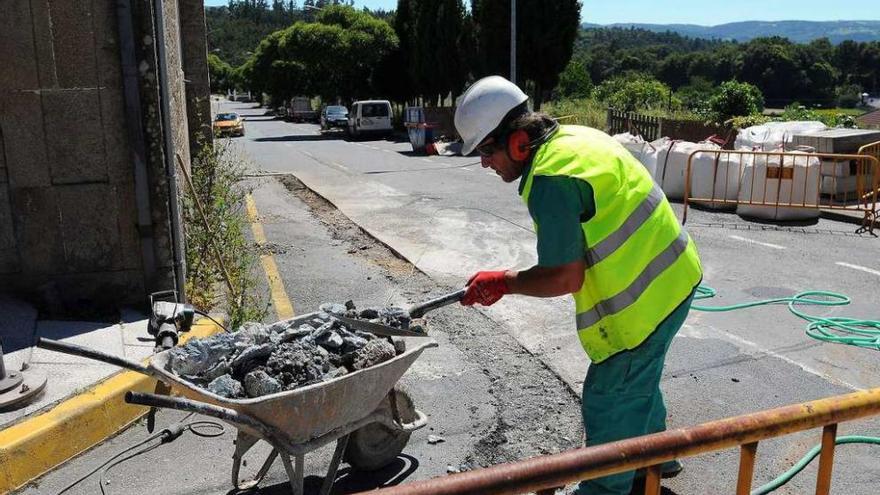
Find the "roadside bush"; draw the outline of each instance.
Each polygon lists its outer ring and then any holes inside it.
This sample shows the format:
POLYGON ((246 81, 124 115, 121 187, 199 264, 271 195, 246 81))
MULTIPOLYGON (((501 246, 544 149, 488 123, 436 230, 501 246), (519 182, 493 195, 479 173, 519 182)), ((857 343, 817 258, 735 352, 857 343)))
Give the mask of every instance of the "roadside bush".
POLYGON ((855 108, 861 104, 861 99, 862 87, 858 85, 848 85, 844 86, 836 87, 835 93, 837 100, 837 106, 841 108, 855 108))
POLYGON ((708 105, 714 119, 719 122, 724 122, 734 117, 751 115, 762 113, 764 106, 762 91, 752 84, 731 80, 722 83, 718 90, 708 101, 708 105))
POLYGON ((181 183, 187 272, 186 294, 189 301, 204 312, 219 305, 229 315, 228 328, 236 328, 245 321, 261 321, 265 316, 269 307, 257 293, 256 263, 258 256, 255 246, 247 240, 246 231, 248 224, 245 208, 245 199, 250 191, 241 186, 245 172, 245 159, 231 147, 228 141, 217 140, 213 145, 205 143, 192 163, 191 184, 181 183))
POLYGON ((632 75, 607 80, 595 88, 592 93, 593 98, 612 108, 625 111, 639 111, 647 109, 677 109, 681 107, 681 101, 672 94, 672 90, 664 84, 649 76, 641 75, 632 75))
POLYGON ((582 125, 599 129, 605 129, 607 116, 607 107, 596 100, 586 98, 578 99, 564 99, 545 103, 542 107, 542 111, 555 118, 559 119, 560 124, 582 125))

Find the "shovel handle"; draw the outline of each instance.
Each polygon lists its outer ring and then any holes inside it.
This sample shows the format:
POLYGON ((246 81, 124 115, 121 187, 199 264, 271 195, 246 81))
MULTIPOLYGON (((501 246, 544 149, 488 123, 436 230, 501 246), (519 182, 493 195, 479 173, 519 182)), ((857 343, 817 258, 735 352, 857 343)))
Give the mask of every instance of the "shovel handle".
POLYGON ((37 339, 36 346, 45 349, 76 356, 84 357, 125 368, 134 371, 150 376, 154 376, 154 372, 148 367, 138 362, 78 345, 40 337, 37 339))
POLYGON ((410 318, 420 318, 429 311, 460 301, 466 293, 466 287, 457 291, 413 306, 409 310, 410 318))

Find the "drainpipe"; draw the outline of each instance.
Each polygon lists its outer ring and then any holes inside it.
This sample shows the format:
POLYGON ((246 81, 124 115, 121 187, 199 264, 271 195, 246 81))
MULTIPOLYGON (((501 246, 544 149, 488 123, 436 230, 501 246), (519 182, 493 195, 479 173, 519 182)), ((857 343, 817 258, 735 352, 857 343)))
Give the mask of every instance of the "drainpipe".
POLYGON ((139 75, 136 62, 135 41, 130 0, 117 0, 116 8, 120 45, 120 54, 123 76, 123 86, 126 117, 126 126, 131 148, 131 157, 134 164, 134 180, 138 231, 141 245, 145 284, 148 293, 156 290, 155 284, 157 271, 153 231, 150 206, 149 184, 146 161, 146 153, 139 86, 139 75))
POLYGON ((153 4, 156 27, 156 42, 158 58, 157 70, 159 74, 160 96, 160 110, 162 117, 162 121, 164 145, 164 155, 169 192, 169 199, 173 248, 175 286, 180 302, 187 302, 184 289, 186 268, 185 263, 181 225, 178 192, 177 175, 174 158, 175 152, 173 144, 170 108, 169 82, 166 49, 166 31, 163 4, 165 0, 155 0, 153 4))

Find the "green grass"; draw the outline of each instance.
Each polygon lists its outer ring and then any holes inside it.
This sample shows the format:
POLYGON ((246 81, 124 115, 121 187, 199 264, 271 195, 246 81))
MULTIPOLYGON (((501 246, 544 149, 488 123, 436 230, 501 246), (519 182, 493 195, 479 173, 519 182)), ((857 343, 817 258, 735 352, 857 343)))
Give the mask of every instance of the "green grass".
POLYGON ((820 115, 829 116, 844 115, 857 117, 862 115, 866 112, 862 109, 844 108, 834 108, 832 109, 815 109, 814 111, 820 115))
POLYGON ((605 129, 607 116, 607 107, 597 101, 590 99, 568 99, 548 102, 542 106, 541 111, 555 118, 559 118, 560 124, 575 125, 582 125, 592 127, 598 129, 605 129))

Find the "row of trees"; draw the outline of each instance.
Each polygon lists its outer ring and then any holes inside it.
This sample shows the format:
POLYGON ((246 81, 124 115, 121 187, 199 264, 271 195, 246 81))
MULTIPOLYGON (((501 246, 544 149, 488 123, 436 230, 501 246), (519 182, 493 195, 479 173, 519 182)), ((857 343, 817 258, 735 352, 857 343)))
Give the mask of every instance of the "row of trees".
POLYGON ((794 101, 812 105, 831 106, 838 104, 849 106, 856 105, 860 92, 880 90, 880 42, 863 42, 846 41, 836 46, 824 38, 807 44, 795 44, 784 38, 760 38, 744 43, 689 39, 673 33, 656 33, 635 29, 597 29, 583 31, 577 41, 573 59, 562 78, 564 84, 559 89, 565 94, 584 94, 593 85, 623 75, 635 73, 648 75, 676 90, 698 95, 715 88, 723 82, 733 79, 753 84, 761 90, 770 106, 783 106, 794 101))
MULTIPOLYGON (((331 4, 314 11, 314 22, 297 21, 264 37, 241 65, 234 68, 217 57, 210 62, 216 89, 232 86, 268 93, 278 101, 297 94, 320 95, 326 102, 336 99, 349 100, 366 96, 380 96, 402 102, 421 96, 428 103, 439 103, 447 96, 457 97, 469 80, 490 74, 509 74, 510 54, 510 0, 471 0, 470 11, 466 10, 462 0, 399 0, 395 13, 358 11, 348 5, 331 4)), ((569 62, 579 28, 580 5, 577 0, 546 2, 539 0, 519 0, 517 31, 518 62, 517 80, 531 92, 538 107, 557 85, 560 73, 569 62)), ((231 3, 224 15, 244 12, 253 17, 251 10, 242 11, 231 3)), ((210 33, 214 32, 210 12, 208 18, 210 33)))

